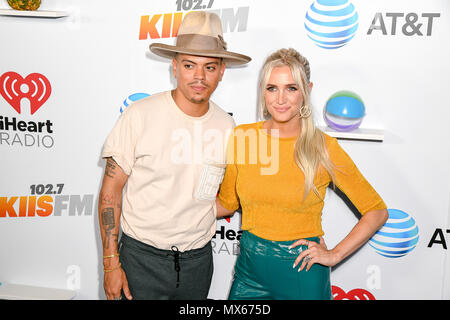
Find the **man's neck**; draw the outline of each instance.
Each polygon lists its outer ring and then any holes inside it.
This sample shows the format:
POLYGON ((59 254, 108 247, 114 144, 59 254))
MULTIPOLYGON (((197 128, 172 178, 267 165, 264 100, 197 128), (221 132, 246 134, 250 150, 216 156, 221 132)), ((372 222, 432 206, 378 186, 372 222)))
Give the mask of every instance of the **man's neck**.
POLYGON ((187 115, 193 117, 200 117, 207 113, 209 109, 209 101, 206 101, 202 103, 194 103, 190 101, 180 92, 176 89, 175 89, 171 91, 172 96, 175 102, 179 109, 187 115))

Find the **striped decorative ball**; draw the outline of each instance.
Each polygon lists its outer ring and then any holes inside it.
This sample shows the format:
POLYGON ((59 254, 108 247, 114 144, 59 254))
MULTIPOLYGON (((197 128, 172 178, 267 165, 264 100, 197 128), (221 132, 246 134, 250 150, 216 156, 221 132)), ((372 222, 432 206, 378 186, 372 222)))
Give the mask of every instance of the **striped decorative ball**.
POLYGON ((363 101, 356 93, 349 91, 338 91, 329 98, 324 109, 324 119, 328 126, 337 131, 351 131, 357 129, 360 125, 365 114, 365 107, 363 101))

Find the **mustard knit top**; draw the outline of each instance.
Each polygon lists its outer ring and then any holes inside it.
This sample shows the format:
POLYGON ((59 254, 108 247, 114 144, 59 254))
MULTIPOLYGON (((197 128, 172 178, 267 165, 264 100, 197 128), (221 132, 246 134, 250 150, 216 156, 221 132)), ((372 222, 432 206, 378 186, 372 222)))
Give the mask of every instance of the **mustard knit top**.
MULTIPOLYGON (((311 190, 304 200, 304 175, 294 160, 294 145, 297 138, 278 138, 270 135, 262 128, 263 122, 237 126, 233 131, 228 148, 228 162, 224 178, 221 185, 218 198, 223 206, 230 210, 237 210, 241 205, 242 211, 242 230, 247 230, 256 235, 267 240, 284 241, 324 235, 321 224, 321 216, 326 190, 331 181, 330 175, 322 168, 317 173, 314 182, 322 198, 321 199, 311 190)), ((344 193, 358 210, 362 214, 372 210, 387 209, 382 199, 362 175, 349 156, 339 145, 336 139, 324 134, 329 155, 335 167, 336 187, 344 193)))

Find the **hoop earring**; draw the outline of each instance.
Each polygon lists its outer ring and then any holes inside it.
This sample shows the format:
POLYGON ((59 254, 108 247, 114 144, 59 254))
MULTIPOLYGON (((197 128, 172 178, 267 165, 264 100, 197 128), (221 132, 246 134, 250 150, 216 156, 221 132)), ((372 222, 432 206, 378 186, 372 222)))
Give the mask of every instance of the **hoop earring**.
POLYGON ((306 118, 310 116, 312 112, 312 111, 308 106, 304 104, 303 106, 299 108, 299 114, 301 118, 306 118))

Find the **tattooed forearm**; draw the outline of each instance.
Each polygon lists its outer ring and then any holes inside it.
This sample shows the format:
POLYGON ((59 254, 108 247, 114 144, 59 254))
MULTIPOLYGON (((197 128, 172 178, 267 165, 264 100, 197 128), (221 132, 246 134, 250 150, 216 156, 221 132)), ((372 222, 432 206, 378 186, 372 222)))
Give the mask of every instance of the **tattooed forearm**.
POLYGON ((107 205, 109 206, 113 205, 114 198, 111 194, 105 193, 107 194, 101 193, 100 196, 101 200, 101 204, 103 205, 107 205))
POLYGON ((121 201, 114 201, 114 196, 111 194, 105 193, 101 193, 100 196, 101 201, 101 205, 110 206, 114 206, 115 203, 116 208, 120 210, 122 208, 122 204, 121 201))
POLYGON ((103 228, 105 231, 105 235, 104 242, 103 244, 105 249, 109 248, 111 238, 115 241, 119 240, 118 239, 118 234, 112 233, 116 226, 115 222, 114 213, 114 208, 110 207, 106 208, 104 208, 102 212, 102 222, 103 228))
POLYGON ((106 251, 107 255, 116 252, 118 248, 118 237, 120 230, 119 222, 121 214, 122 200, 122 194, 123 188, 126 183, 128 177, 123 171, 120 166, 116 163, 112 157, 108 157, 106 163, 105 172, 102 187, 100 191, 98 207, 99 221, 104 252, 106 251))
POLYGON ((102 219, 103 227, 105 231, 109 231, 113 229, 114 229, 115 225, 114 216, 114 209, 112 208, 104 208, 103 212, 102 213, 102 219))
POLYGON ((117 164, 112 158, 108 158, 107 161, 105 171, 105 175, 111 178, 115 178, 114 177, 116 173, 117 172, 115 172, 117 164))
POLYGON ((105 237, 103 245, 104 249, 108 249, 110 248, 111 240, 116 244, 118 244, 118 234, 109 232, 108 231, 105 235, 105 237))

